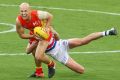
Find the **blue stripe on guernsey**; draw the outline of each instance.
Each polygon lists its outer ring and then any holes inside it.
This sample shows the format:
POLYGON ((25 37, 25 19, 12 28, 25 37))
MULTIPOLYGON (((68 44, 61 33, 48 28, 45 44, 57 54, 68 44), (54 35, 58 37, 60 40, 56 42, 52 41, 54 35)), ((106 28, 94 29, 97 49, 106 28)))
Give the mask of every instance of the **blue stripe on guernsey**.
POLYGON ((51 50, 55 48, 57 41, 54 41, 54 42, 53 46, 45 51, 45 52, 49 52, 51 50))

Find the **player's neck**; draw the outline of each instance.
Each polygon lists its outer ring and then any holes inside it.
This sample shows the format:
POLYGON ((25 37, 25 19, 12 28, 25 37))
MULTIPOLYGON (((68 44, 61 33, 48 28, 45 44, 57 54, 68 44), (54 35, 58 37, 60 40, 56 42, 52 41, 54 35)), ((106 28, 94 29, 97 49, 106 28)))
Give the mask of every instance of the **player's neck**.
POLYGON ((25 18, 26 22, 28 22, 32 19, 31 18, 30 14, 26 20, 25 18))

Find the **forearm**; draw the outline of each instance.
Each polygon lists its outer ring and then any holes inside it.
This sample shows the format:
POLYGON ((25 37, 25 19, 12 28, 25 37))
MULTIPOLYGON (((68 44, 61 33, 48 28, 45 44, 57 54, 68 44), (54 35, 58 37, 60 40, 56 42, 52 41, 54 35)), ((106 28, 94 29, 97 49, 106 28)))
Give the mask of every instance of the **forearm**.
POLYGON ((47 19, 46 27, 47 27, 51 26, 53 17, 52 14, 47 14, 49 15, 47 19))
POLYGON ((53 20, 50 19, 48 20, 47 21, 46 27, 52 26, 51 25, 51 21, 53 20))
POLYGON ((26 34, 25 35, 24 29, 21 25, 17 19, 16 21, 16 31, 20 38, 25 39, 29 39, 34 37, 34 35, 26 34))
POLYGON ((60 39, 59 35, 51 26, 51 30, 53 34, 55 39, 58 40, 60 39))
POLYGON ((26 34, 20 34, 19 36, 23 39, 29 39, 34 37, 34 35, 26 34))

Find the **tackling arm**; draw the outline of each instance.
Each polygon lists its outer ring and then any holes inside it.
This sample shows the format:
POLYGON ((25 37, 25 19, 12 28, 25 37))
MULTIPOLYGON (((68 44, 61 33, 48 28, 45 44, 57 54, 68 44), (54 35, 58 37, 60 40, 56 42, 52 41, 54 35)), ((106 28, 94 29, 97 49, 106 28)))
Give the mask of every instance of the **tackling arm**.
POLYGON ((46 20, 46 23, 45 27, 49 27, 51 24, 53 17, 53 15, 45 11, 38 11, 38 15, 39 19, 44 20, 46 20))
POLYGON ((46 20, 46 24, 45 27, 50 29, 53 33, 54 34, 54 38, 57 40, 59 40, 59 34, 55 31, 51 25, 52 19, 53 19, 53 15, 47 12, 43 11, 38 11, 38 17, 42 20, 46 20))
POLYGON ((56 29, 55 31, 51 25, 50 28, 51 26, 51 30, 53 33, 55 40, 59 40, 60 39, 59 35, 56 31, 56 29))

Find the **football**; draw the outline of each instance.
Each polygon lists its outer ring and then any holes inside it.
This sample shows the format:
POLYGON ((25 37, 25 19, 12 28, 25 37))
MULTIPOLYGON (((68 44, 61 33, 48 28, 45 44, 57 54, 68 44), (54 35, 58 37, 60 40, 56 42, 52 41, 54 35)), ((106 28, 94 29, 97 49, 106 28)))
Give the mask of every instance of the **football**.
POLYGON ((44 28, 40 27, 35 27, 34 29, 34 33, 36 36, 41 38, 41 37, 46 40, 46 38, 47 40, 49 36, 44 28))

